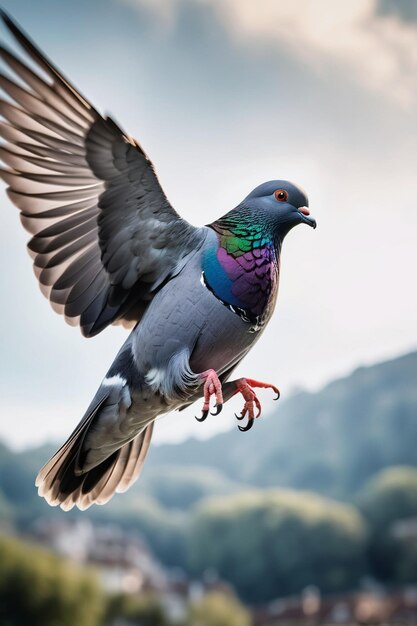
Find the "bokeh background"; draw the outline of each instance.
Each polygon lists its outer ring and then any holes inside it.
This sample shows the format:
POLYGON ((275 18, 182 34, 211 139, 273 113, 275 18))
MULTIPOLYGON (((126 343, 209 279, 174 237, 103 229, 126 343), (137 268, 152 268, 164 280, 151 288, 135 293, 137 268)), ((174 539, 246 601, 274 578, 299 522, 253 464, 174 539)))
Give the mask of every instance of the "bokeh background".
MULTIPOLYGON (((117 624, 175 624, 197 626, 269 626, 281 624, 417 622, 417 360, 415 267, 416 263, 417 7, 406 0, 301 1, 277 0, 73 0, 4 0, 3 6, 100 111, 111 114, 148 151, 171 203, 194 225, 208 223, 237 204, 257 184, 273 178, 289 178, 306 189, 318 230, 298 227, 284 244, 280 296, 276 316, 237 374, 273 381, 281 387, 282 399, 275 408, 267 392, 262 395, 265 416, 249 434, 237 433, 233 402, 218 416, 198 425, 190 411, 161 419, 142 479, 125 495, 83 514, 56 512, 38 498, 32 482, 39 468, 77 423, 126 334, 116 327, 88 341, 50 310, 33 277, 17 212, 3 193, 0 239, 1 346, 0 495, 0 621, 12 624, 117 624)), ((13 46, 3 27, 4 44, 13 46)))

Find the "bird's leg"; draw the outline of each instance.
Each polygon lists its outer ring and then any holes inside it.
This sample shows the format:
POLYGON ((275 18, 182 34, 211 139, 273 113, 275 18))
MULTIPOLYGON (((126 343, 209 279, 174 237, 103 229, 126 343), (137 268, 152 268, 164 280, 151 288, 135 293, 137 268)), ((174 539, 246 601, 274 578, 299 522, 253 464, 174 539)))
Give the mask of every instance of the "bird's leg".
POLYGON ((253 388, 270 388, 277 394, 274 400, 278 400, 280 396, 280 393, 277 387, 271 384, 245 378, 242 378, 237 380, 229 382, 224 385, 224 390, 225 396, 229 396, 227 399, 238 393, 241 393, 244 399, 244 404, 243 409, 240 415, 236 415, 237 419, 242 420, 247 414, 248 418, 248 424, 244 427, 239 425, 239 429, 243 432, 248 431, 253 425, 255 417, 259 417, 261 414, 261 404, 253 388), (232 385, 234 387, 234 391, 230 393, 232 385), (255 416, 255 406, 257 410, 257 414, 255 416))
POLYGON ((211 396, 214 395, 216 400, 215 411, 212 415, 217 415, 221 412, 223 405, 222 385, 216 373, 212 368, 198 375, 204 382, 203 395, 204 393, 204 400, 201 417, 196 417, 197 421, 203 422, 207 418, 209 411, 209 405, 211 396))

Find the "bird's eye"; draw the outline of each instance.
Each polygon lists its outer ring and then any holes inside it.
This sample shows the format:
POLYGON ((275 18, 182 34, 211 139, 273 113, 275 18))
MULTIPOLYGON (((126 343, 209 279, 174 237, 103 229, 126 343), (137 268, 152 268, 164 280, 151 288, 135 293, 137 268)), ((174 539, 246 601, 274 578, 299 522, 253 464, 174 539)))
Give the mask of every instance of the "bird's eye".
POLYGON ((282 189, 279 189, 274 192, 275 199, 278 201, 283 202, 287 201, 288 197, 288 193, 286 190, 282 189))

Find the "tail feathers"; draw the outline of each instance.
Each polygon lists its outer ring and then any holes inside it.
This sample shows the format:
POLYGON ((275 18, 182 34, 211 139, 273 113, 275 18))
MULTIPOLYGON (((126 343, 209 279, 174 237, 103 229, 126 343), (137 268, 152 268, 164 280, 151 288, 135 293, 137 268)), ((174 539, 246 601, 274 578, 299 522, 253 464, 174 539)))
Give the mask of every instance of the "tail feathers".
POLYGON ((103 504, 109 501, 115 492, 125 492, 138 477, 143 465, 150 444, 153 428, 153 422, 149 423, 140 434, 117 450, 96 466, 83 473, 77 472, 79 454, 87 432, 106 399, 105 397, 80 424, 68 440, 41 470, 38 475, 36 481, 39 495, 45 498, 51 506, 59 506, 66 511, 71 509, 75 506, 84 511, 93 504, 103 504))

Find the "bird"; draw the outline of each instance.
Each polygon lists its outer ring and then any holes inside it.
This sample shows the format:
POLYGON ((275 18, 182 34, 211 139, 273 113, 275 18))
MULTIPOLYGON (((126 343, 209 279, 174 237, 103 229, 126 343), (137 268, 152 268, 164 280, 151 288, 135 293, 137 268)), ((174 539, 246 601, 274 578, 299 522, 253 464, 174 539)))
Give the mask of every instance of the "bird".
POLYGON ((240 393, 244 406, 237 420, 248 419, 240 431, 248 432, 262 411, 256 388, 272 389, 279 398, 278 387, 249 378, 231 379, 232 373, 261 335, 272 316, 277 300, 282 242, 291 229, 301 223, 316 228, 304 190, 291 182, 278 179, 260 184, 235 207, 209 225, 195 227, 180 216, 167 199, 151 162, 141 146, 108 115, 102 116, 42 52, 13 19, 2 10, 2 20, 20 50, 19 55, 1 45, 0 56, 10 75, 0 74, 0 88, 7 97, 0 100, 0 157, 3 164, 0 173, 11 201, 20 211, 21 224, 32 235, 27 245, 40 288, 56 312, 90 339, 114 323, 131 329, 80 422, 65 443, 43 467, 36 478, 38 493, 51 505, 66 510, 107 503, 114 494, 126 491, 140 474, 150 443, 156 418, 203 399, 200 421, 221 411, 225 402, 240 393))

